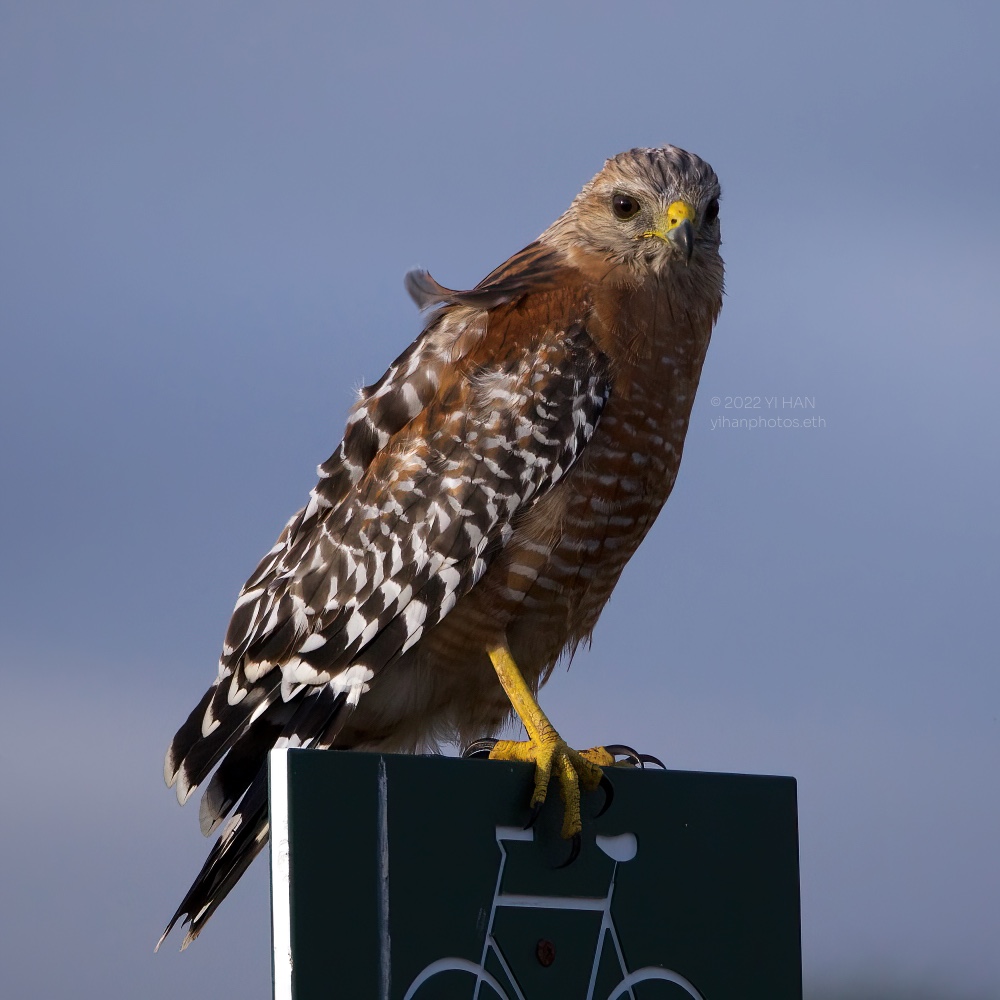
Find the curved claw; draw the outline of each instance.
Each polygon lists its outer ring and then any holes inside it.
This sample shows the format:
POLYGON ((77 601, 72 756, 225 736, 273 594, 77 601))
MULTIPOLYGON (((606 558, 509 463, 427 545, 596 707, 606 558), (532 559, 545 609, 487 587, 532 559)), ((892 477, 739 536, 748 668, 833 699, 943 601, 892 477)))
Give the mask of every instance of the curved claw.
POLYGON ((666 765, 658 758, 652 755, 644 754, 640 753, 633 748, 623 744, 607 744, 604 749, 611 755, 625 757, 631 765, 644 770, 646 764, 652 764, 666 770, 666 765))
POLYGON ((522 829, 528 830, 533 828, 541 812, 544 803, 536 803, 531 808, 529 819, 522 829))
POLYGON ((491 738, 482 738, 474 741, 465 748, 462 753, 462 758, 469 759, 477 757, 488 756, 499 740, 491 738))
POLYGON ((577 860, 581 851, 582 842, 581 833, 575 833, 572 838, 571 849, 569 858, 561 864, 556 866, 554 870, 560 870, 568 867, 577 860))
POLYGON ((606 775, 602 773, 600 784, 600 788, 605 792, 605 802, 601 809, 595 814, 595 818, 598 818, 606 813, 611 806, 614 800, 614 789, 613 785, 606 775))
POLYGON ((623 744, 606 744, 604 748, 610 754, 614 756, 622 756, 628 758, 633 765, 641 767, 641 756, 635 749, 623 744))

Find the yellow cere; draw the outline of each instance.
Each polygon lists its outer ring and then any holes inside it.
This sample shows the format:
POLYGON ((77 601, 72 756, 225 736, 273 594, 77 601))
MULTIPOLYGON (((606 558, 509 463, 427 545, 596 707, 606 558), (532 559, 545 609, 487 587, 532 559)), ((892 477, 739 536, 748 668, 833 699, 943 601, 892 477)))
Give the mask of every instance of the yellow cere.
POLYGON ((696 216, 695 209, 687 202, 680 199, 671 203, 663 214, 656 218, 657 228, 643 232, 638 238, 646 239, 655 237, 666 241, 666 234, 686 220, 693 224, 696 216))
POLYGON ((675 228, 686 220, 693 224, 695 219, 695 210, 690 204, 681 200, 672 202, 668 207, 665 218, 667 231, 675 228))

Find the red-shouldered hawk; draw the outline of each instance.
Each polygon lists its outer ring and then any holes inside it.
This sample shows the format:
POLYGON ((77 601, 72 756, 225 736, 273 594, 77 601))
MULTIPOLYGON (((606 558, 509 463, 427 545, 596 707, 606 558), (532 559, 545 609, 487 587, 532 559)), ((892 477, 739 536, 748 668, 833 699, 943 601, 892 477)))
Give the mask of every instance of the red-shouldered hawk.
POLYGON ((422 271, 407 275, 407 289, 421 308, 432 309, 423 331, 376 384, 362 390, 338 449, 321 467, 307 506, 295 515, 242 589, 225 640, 217 679, 172 740, 164 774, 182 804, 218 765, 201 801, 201 828, 207 836, 233 813, 165 933, 184 915, 192 940, 268 839, 265 754, 277 746, 399 751, 494 733, 515 710, 527 727, 527 743, 498 743, 492 755, 536 761, 536 805, 555 772, 567 801, 564 836, 579 831, 579 784, 592 789, 600 778, 600 752, 576 753, 560 739, 533 698, 560 656, 589 636, 626 563, 650 527, 674 485, 698 380, 723 291, 718 178, 705 161, 676 147, 630 150, 611 159, 548 230, 469 291, 447 290, 422 271))

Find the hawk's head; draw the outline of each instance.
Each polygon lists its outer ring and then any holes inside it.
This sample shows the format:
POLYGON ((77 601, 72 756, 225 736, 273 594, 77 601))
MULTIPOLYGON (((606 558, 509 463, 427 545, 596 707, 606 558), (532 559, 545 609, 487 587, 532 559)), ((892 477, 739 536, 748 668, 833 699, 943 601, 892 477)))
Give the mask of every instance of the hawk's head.
POLYGON ((660 271, 668 267, 703 264, 717 259, 720 242, 719 209, 720 186, 713 168, 700 158, 674 146, 651 149, 632 149, 608 160, 601 171, 586 185, 567 211, 540 238, 572 255, 574 249, 600 254, 606 261, 631 265, 637 272, 660 271))

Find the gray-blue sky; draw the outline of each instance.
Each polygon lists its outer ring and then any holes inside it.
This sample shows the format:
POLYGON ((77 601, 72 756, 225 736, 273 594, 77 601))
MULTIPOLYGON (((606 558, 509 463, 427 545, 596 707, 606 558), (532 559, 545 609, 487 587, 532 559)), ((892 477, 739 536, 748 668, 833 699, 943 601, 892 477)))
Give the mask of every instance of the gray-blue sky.
POLYGON ((469 286, 545 228, 607 156, 629 146, 674 142, 707 157, 721 175, 728 296, 709 356, 675 496, 623 578, 587 652, 547 687, 543 702, 572 742, 627 739, 682 767, 791 773, 800 777, 804 942, 809 977, 849 976, 873 966, 902 979, 948 981, 952 996, 1000 993, 997 769, 1000 757, 997 661, 997 253, 996 7, 990 4, 440 3, 372 3, 351 11, 320 3, 97 3, 0 6, 0 234, 2 595, 0 986, 5 996, 162 996, 219 992, 268 995, 267 874, 259 864, 186 954, 149 952, 208 847, 159 780, 164 745, 209 682, 237 587, 312 485, 313 469, 335 446, 353 387, 377 377, 419 326, 400 279, 415 264, 452 286, 469 286), (711 429, 728 396, 815 397, 818 429, 711 429))

